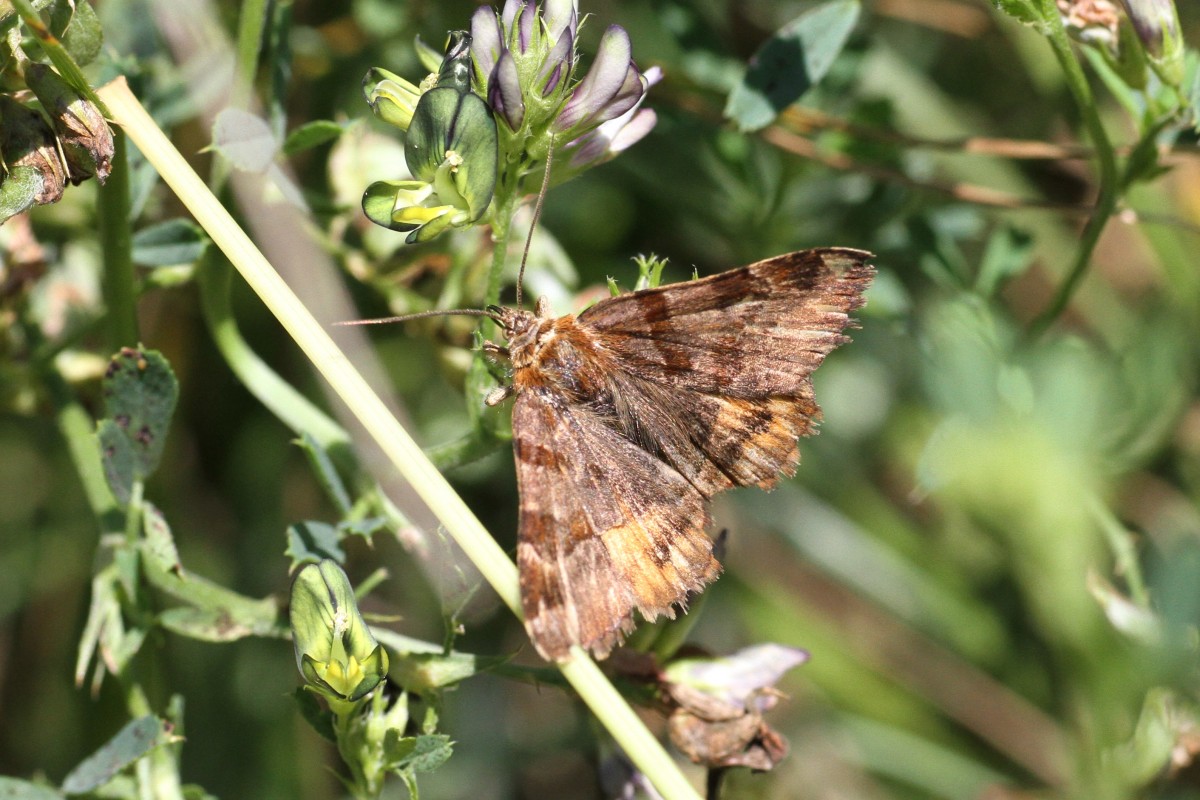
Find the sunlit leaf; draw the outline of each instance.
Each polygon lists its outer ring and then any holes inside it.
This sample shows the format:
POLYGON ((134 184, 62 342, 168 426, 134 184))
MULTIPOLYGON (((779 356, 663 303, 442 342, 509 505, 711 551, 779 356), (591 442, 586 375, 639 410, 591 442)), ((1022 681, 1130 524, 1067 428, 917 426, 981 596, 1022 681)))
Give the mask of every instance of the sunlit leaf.
POLYGON ((779 112, 798 100, 823 78, 844 46, 858 19, 861 7, 858 0, 831 0, 803 14, 782 28, 762 45, 751 59, 745 75, 729 95, 724 112, 725 116, 735 121, 742 131, 757 130, 771 123, 779 112))
POLYGON ((102 26, 91 4, 86 0, 76 0, 76 2, 60 2, 55 5, 51 17, 51 30, 56 33, 67 51, 78 64, 83 65, 91 63, 99 54, 104 42, 102 26))
POLYGON ((263 172, 270 166, 280 148, 280 144, 267 122, 260 117, 240 109, 225 108, 217 116, 213 124, 212 135, 212 147, 238 169, 250 172, 263 172))
POLYGON ((330 120, 313 120, 291 131, 284 141, 282 149, 285 155, 289 156, 315 147, 338 138, 345 130, 345 126, 330 120))

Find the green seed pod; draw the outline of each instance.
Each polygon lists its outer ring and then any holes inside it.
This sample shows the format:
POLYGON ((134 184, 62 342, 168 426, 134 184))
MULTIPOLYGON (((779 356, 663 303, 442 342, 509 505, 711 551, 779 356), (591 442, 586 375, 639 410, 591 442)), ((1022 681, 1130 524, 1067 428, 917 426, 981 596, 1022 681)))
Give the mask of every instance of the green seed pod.
POLYGON ((0 96, 0 153, 9 171, 15 171, 21 167, 32 167, 41 179, 41 185, 34 196, 34 202, 38 204, 56 203, 62 196, 67 178, 67 171, 59 152, 53 132, 40 113, 23 105, 7 96, 0 96))
POLYGON ((70 173, 71 183, 77 184, 93 176, 103 185, 110 172, 114 148, 112 131, 97 106, 71 86, 47 65, 35 62, 28 65, 25 70, 26 82, 38 98, 47 114, 61 143, 70 173))

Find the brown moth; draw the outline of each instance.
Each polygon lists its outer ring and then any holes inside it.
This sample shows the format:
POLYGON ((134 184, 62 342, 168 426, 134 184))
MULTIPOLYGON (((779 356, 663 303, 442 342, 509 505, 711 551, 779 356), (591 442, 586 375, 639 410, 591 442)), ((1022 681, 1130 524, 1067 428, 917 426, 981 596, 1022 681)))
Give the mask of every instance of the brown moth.
POLYGON ((563 660, 573 644, 604 658, 633 627, 635 610, 648 620, 674 612, 720 573, 705 529, 711 520, 707 502, 713 494, 738 486, 773 487, 781 474, 793 475, 799 460, 797 438, 814 433, 819 414, 810 376, 832 349, 850 340, 843 333, 873 276, 869 253, 840 247, 793 252, 706 278, 623 294, 600 301, 579 314, 553 317, 542 300, 534 311, 490 306, 485 313, 501 323, 508 346, 485 343, 487 353, 512 362, 512 384, 488 395, 489 406, 515 394, 512 423, 520 506, 517 553, 526 629, 540 654, 548 660, 563 660))

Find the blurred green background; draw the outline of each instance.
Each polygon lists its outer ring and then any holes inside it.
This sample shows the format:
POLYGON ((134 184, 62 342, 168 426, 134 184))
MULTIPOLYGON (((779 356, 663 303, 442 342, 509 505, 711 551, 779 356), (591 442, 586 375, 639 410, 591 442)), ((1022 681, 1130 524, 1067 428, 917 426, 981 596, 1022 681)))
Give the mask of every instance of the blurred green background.
MULTIPOLYGON (((548 194, 528 283, 566 312, 572 293, 636 279, 635 253, 668 256, 667 282, 802 248, 837 244, 875 251, 879 275, 851 344, 832 355, 814 378, 825 417, 820 436, 802 443, 799 474, 770 494, 745 489, 717 499, 716 527, 729 529, 725 574, 710 590, 692 641, 716 653, 767 640, 808 649, 813 658, 780 684, 788 696, 767 719, 791 741, 792 755, 771 774, 730 773, 728 798, 1200 797, 1194 763, 1198 734, 1196 625, 1200 608, 1200 410, 1195 391, 1200 339, 1200 152, 1187 132, 1162 159, 1171 169, 1126 197, 1137 214, 1111 220, 1069 310, 1042 336, 1029 334, 1073 261, 1096 177, 1087 157, 1022 159, 979 138, 1029 140, 1067 148, 1087 143, 1076 107, 1045 38, 979 0, 868 1, 854 35, 823 83, 767 131, 745 135, 720 119, 725 95, 760 42, 810 3, 586 1, 585 53, 611 22, 629 30, 638 66, 662 65, 667 78, 649 94, 659 125, 631 151, 548 194), (970 201, 979 186, 1015 199, 1007 209, 970 201)), ((126 722, 124 702, 110 680, 93 695, 73 682, 76 649, 88 608, 98 532, 49 403, 11 334, 4 351, 0 445, 0 775, 61 777, 126 722)), ((337 141, 300 155, 289 164, 312 212, 306 232, 337 264, 360 317, 401 311, 412 297, 437 297, 452 266, 486 263, 487 242, 479 230, 408 248, 401 234, 368 228, 355 209, 366 182, 394 176, 399 137, 370 117, 359 88, 372 65, 419 80, 413 36, 438 45, 448 30, 467 26, 472 2, 316 2, 274 4, 283 55, 263 64, 259 89, 286 130, 315 119, 359 120, 337 141)), ((166 354, 182 388, 163 463, 145 491, 171 523, 184 565, 251 597, 287 593, 286 526, 302 519, 337 519, 291 432, 244 390, 212 343, 191 281, 140 295, 141 342, 166 354)), ((183 777, 226 799, 337 797, 336 754, 301 719, 288 695, 299 682, 288 642, 253 638, 217 646, 158 632, 163 667, 153 686, 186 699, 183 777)), ((458 742, 451 762, 421 781, 427 798, 596 798, 594 731, 582 709, 557 691, 482 673, 445 694, 442 727, 458 742)), ((211 168, 203 104, 220 99, 221 61, 204 48, 235 35, 239 3, 107 0, 97 4, 108 50, 94 71, 97 82, 121 70, 202 172, 211 168)), ((87 322, 99 313, 95 194, 88 184, 30 216, 46 254, 46 271, 0 304, 1 326, 37 323, 46 337, 73 340, 56 365, 97 414, 96 359, 109 357, 87 322)), ((457 567, 437 527, 349 543, 348 571, 356 581, 383 565, 391 574, 366 607, 398 616, 397 631, 437 642, 478 576, 457 567)), ((461 395, 470 324, 453 320, 370 331, 376 351, 423 445, 452 441, 471 424, 461 395)), ((447 474, 505 549, 514 548, 517 497, 509 447, 447 474)), ((235 313, 251 346, 289 381, 324 406, 324 390, 300 353, 246 288, 234 282, 235 313)), ((521 628, 483 586, 462 613, 461 650, 533 660, 521 628)), ((1137 140, 1137 122, 1089 68, 1101 116, 1118 146, 1137 140)), ((145 224, 186 213, 142 166, 145 224)), ((1200 42, 1200 10, 1189 1, 1178 8, 1186 41, 1200 42)), ((229 200, 251 228, 267 203, 229 200)), ((294 286, 320 279, 302 262, 285 265, 294 286)), ((11 271, 13 224, 0 229, 11 271)))

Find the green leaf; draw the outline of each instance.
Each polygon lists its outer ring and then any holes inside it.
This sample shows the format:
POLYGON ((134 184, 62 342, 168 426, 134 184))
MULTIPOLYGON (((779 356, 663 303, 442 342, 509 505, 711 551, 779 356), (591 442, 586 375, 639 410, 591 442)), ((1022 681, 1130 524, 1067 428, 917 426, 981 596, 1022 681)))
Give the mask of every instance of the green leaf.
POLYGON ((430 690, 449 686, 506 662, 510 659, 505 656, 481 657, 470 654, 453 652, 449 654, 415 653, 400 655, 393 660, 390 676, 407 691, 417 694, 424 694, 430 690))
POLYGON ((288 134, 283 144, 282 150, 285 155, 290 156, 303 151, 336 139, 341 136, 345 128, 339 123, 329 120, 314 120, 295 129, 288 134))
POLYGON ((337 741, 333 725, 333 714, 321 705, 315 694, 300 687, 292 694, 301 715, 319 735, 333 743, 337 741))
POLYGON ((182 566, 170 527, 160 510, 148 501, 143 501, 142 510, 144 534, 143 551, 148 557, 154 559, 161 569, 179 574, 182 570, 182 566))
POLYGON ((129 503, 133 484, 136 478, 136 458, 133 446, 125 432, 112 420, 106 419, 99 422, 97 432, 101 453, 102 464, 107 483, 118 503, 123 507, 129 503))
POLYGON ((112 739, 75 768, 63 781, 62 788, 67 795, 88 793, 105 784, 124 769, 156 748, 176 740, 168 723, 150 715, 131 721, 112 739))
POLYGON ((182 636, 200 641, 213 642, 229 642, 265 633, 258 621, 235 617, 223 609, 188 607, 184 606, 166 610, 159 615, 158 621, 164 628, 182 636))
POLYGON ((1037 3, 1033 0, 993 0, 994 5, 1000 10, 1025 24, 1032 25, 1043 30, 1046 22, 1037 3))
POLYGON ((831 0, 803 14, 782 28, 762 45, 751 59, 745 75, 730 94, 723 114, 736 122, 742 131, 757 130, 771 123, 779 112, 794 103, 823 78, 844 46, 858 19, 861 7, 858 0, 831 0))
POLYGON ((0 776, 0 797, 4 800, 61 800, 64 796, 55 789, 15 778, 0 776))
POLYGON ((407 758, 404 767, 417 772, 429 772, 435 770, 447 761, 452 754, 453 744, 449 736, 442 734, 418 735, 414 750, 407 758))
POLYGON ((156 588, 190 607, 168 609, 159 616, 159 623, 180 634, 205 641, 231 641, 249 636, 282 637, 283 631, 279 625, 279 607, 273 596, 259 599, 243 596, 192 572, 177 572, 164 569, 153 559, 146 557, 143 561, 146 578, 156 588))
MULTIPOLYGON (((166 359, 156 351, 124 347, 112 360, 103 380, 106 418, 115 424, 133 450, 133 478, 143 479, 153 473, 159 462, 178 395, 178 383, 166 359)), ((105 451, 116 441, 103 425, 100 434, 105 451)), ((117 466, 124 469, 124 455, 113 453, 117 466)))
POLYGON ((345 551, 339 546, 342 536, 336 528, 323 522, 306 521, 290 525, 287 530, 288 545, 285 554, 292 559, 292 566, 307 563, 317 563, 324 559, 331 559, 340 563, 345 562, 345 551))
POLYGON ((389 528, 389 521, 383 517, 371 517, 362 519, 338 522, 337 529, 342 536, 354 535, 369 539, 375 533, 389 528))
POLYGON ((1012 278, 1024 273, 1031 263, 1033 252, 1033 240, 1029 233, 1006 227, 994 232, 989 239, 981 261, 975 284, 976 291, 983 296, 992 296, 1012 278))
POLYGON ((111 564, 92 578, 90 607, 84 630, 81 635, 78 647, 75 672, 75 683, 82 686, 86 678, 87 670, 99 646, 108 624, 115 619, 116 623, 120 624, 121 614, 120 603, 116 596, 114 586, 115 568, 111 564))
POLYGON ((251 172, 263 172, 270 166, 279 150, 279 142, 267 122, 256 115, 234 108, 224 108, 217 116, 213 123, 212 136, 212 147, 239 170, 251 172))
POLYGON ((103 44, 103 30, 95 11, 87 0, 79 0, 73 3, 62 2, 57 4, 51 14, 51 30, 56 34, 67 51, 80 66, 90 63, 99 55, 103 44))
POLYGON ((203 229, 190 220, 176 218, 152 225, 134 233, 132 258, 136 264, 151 267, 163 267, 194 263, 199 260, 206 250, 210 242, 203 229))
POLYGON ((0 223, 31 208, 34 204, 43 187, 43 179, 40 172, 34 166, 18 166, 12 168, 0 181, 0 223))
POLYGON ((306 432, 295 442, 302 448, 310 463, 319 482, 342 516, 348 515, 352 507, 352 500, 328 453, 315 438, 306 432))

